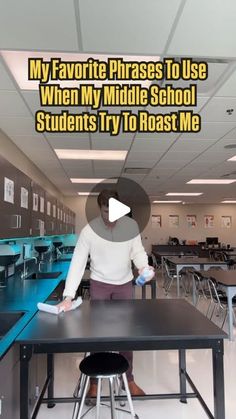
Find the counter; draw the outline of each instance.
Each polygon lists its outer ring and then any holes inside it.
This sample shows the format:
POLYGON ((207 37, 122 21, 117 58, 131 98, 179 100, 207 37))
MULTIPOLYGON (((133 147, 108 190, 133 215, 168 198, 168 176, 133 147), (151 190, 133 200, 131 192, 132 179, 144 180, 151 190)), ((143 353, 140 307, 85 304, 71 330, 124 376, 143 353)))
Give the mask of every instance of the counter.
POLYGON ((62 255, 62 261, 58 261, 54 263, 44 265, 44 271, 53 272, 59 271, 62 273, 55 279, 21 279, 18 274, 8 278, 8 284, 6 288, 0 289, 0 312, 19 311, 24 311, 25 313, 22 317, 0 341, 0 360, 6 353, 13 344, 16 338, 22 331, 38 310, 37 305, 38 302, 45 302, 49 296, 60 282, 62 280, 66 279, 67 273, 69 268, 71 257, 70 255, 62 255))

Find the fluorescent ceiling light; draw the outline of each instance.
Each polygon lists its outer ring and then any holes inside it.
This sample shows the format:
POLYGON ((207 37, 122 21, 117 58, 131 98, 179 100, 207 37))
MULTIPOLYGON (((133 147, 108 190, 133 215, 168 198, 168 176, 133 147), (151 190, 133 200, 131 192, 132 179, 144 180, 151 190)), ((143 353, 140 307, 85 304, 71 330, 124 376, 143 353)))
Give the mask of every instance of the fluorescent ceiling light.
POLYGON ((81 196, 90 196, 88 195, 94 196, 99 195, 99 193, 93 192, 78 192, 78 195, 81 196))
POLYGON ((171 203, 181 203, 182 201, 173 200, 175 201, 171 200, 173 201, 162 201, 156 200, 152 202, 155 203, 168 203, 166 204, 171 203))
POLYGON ((230 184, 236 182, 236 179, 193 179, 190 181, 185 183, 190 184, 230 184))
POLYGON ((117 183, 117 179, 113 179, 97 178, 72 178, 70 179, 72 183, 77 183, 90 184, 94 184, 101 183, 103 182, 105 184, 112 183, 110 184, 117 183))
MULTIPOLYGON (((28 81, 28 58, 41 58, 45 61, 49 61, 53 58, 61 58, 62 61, 67 62, 73 61, 78 62, 86 61, 91 57, 95 60, 108 62, 108 58, 118 58, 120 54, 112 55, 103 54, 79 53, 46 52, 30 51, 12 51, 2 50, 0 53, 20 88, 26 90, 38 90, 39 81, 28 81)), ((152 61, 159 61, 161 56, 136 56, 120 55, 121 58, 125 61, 147 62, 152 61)), ((82 80, 80 84, 93 84, 97 87, 100 87, 104 84, 117 84, 117 80, 106 80, 102 81, 94 80, 82 80)), ((60 81, 60 87, 74 87, 78 88, 81 81, 71 80, 60 81)), ((129 84, 136 84, 140 83, 143 87, 149 87, 152 81, 148 80, 129 80, 129 84)))
POLYGON ((54 150, 57 155, 59 159, 63 159, 94 160, 125 160, 128 151, 124 150, 88 150, 68 149, 56 149, 54 150))
POLYGON ((236 155, 230 158, 226 160, 228 161, 236 161, 236 155))
POLYGON ((167 193, 166 196, 199 196, 203 194, 204 193, 187 193, 183 192, 185 193, 167 193))
POLYGON ((231 203, 236 204, 236 200, 223 200, 225 201, 221 201, 221 203, 227 203, 227 204, 231 203))

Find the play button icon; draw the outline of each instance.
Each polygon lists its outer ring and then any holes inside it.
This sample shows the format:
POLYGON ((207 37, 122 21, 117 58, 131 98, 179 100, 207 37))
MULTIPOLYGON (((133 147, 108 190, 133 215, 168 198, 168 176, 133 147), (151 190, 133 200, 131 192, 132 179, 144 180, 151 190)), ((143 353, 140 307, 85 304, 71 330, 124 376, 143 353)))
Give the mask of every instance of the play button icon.
POLYGON ((113 222, 130 213, 131 209, 130 207, 122 203, 114 198, 110 198, 109 201, 109 208, 108 206, 109 214, 109 221, 112 222, 113 222))
POLYGON ((88 224, 95 233, 103 239, 113 242, 125 242, 133 239, 143 232, 149 222, 150 218, 151 207, 148 195, 144 189, 140 184, 129 178, 125 177, 119 177, 118 179, 108 178, 97 184, 91 190, 85 204, 85 213, 88 224), (98 198, 100 193, 109 190, 113 193, 108 198, 107 204, 100 208, 98 204, 98 198), (110 226, 109 223, 115 223, 110 226))

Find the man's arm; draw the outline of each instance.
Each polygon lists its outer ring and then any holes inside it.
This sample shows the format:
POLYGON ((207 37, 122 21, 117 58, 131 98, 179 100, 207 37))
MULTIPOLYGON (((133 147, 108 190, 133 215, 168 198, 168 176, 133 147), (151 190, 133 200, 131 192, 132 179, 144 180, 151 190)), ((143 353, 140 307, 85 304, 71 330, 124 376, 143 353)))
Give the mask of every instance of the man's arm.
POLYGON ((140 235, 138 235, 133 239, 132 243, 131 254, 131 258, 133 261, 135 265, 139 270, 143 268, 148 266, 148 257, 146 252, 142 244, 141 238, 140 235))
POLYGON ((67 277, 64 291, 63 296, 71 299, 74 298, 77 289, 80 283, 84 273, 89 253, 89 244, 84 231, 82 231, 78 241, 75 248, 73 256, 71 262, 67 277))

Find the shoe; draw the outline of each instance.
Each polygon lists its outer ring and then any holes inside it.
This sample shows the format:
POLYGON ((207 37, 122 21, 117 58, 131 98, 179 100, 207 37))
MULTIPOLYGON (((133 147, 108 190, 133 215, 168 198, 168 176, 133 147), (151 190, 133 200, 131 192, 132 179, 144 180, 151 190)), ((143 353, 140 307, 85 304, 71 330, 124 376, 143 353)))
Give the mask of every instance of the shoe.
POLYGON ((131 395, 132 396, 144 396, 145 394, 145 392, 133 381, 129 381, 128 384, 131 395))
POLYGON ((97 385, 96 383, 91 383, 88 391, 86 397, 85 403, 87 406, 96 405, 97 391, 98 386, 97 385), (94 397, 94 400, 88 400, 88 398, 91 398, 89 397, 94 397))

